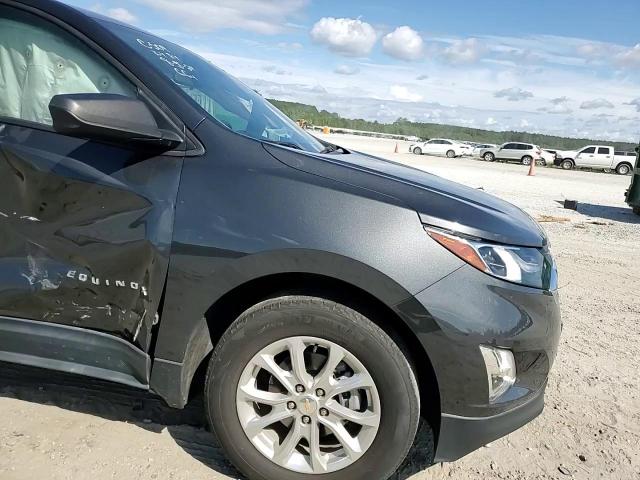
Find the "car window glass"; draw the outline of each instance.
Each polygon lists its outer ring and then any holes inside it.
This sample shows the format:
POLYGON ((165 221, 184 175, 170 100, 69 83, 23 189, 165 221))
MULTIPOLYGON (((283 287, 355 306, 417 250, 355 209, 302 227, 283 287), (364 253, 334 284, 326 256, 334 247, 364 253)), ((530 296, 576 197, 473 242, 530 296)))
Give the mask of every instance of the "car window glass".
POLYGON ((310 152, 322 152, 326 146, 304 130, 256 92, 201 57, 182 47, 145 32, 117 23, 100 19, 102 24, 120 38, 160 74, 168 79, 203 111, 220 124, 237 133, 251 138, 284 143, 310 152))
POLYGON ((581 153, 586 154, 591 154, 595 153, 595 147, 590 147, 581 151, 581 153))
POLYGON ((49 104, 52 97, 59 94, 86 93, 104 93, 117 94, 136 97, 136 88, 110 65, 80 41, 58 27, 31 14, 0 5, 0 116, 51 125, 52 121, 49 109, 49 104))
POLYGON ((511 150, 516 148, 514 144, 510 143, 508 144, 507 144, 502 148, 505 149, 511 150))
POLYGON ((598 150, 598 154, 602 154, 609 155, 610 153, 610 149, 606 147, 599 147, 598 150))
POLYGON ((452 143, 448 141, 444 140, 443 139, 442 144, 449 145, 453 144, 452 143))

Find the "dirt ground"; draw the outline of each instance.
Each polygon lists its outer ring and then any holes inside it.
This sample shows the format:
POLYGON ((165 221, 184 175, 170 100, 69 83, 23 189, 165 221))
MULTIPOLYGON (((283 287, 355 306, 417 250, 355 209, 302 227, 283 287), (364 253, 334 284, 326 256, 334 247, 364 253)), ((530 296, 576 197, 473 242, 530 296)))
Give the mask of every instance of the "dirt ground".
MULTIPOLYGON (((470 159, 447 159, 406 154, 408 144, 399 142, 400 154, 393 154, 396 142, 331 135, 335 142, 411 165, 491 193, 519 205, 544 223, 559 265, 564 328, 559 355, 551 375, 543 414, 526 427, 473 453, 456 463, 427 467, 416 447, 397 478, 416 480, 439 479, 640 479, 640 228, 640 217, 633 215, 622 200, 630 178, 610 174, 538 168, 535 177, 526 176, 527 169, 519 165, 493 164, 470 159), (578 211, 564 210, 560 203, 567 199, 579 201, 578 211)), ((60 479, 125 480, 169 479, 212 480, 239 478, 209 434, 204 430, 200 403, 197 399, 184 411, 172 411, 151 395, 83 378, 0 364, 0 480, 60 479)))

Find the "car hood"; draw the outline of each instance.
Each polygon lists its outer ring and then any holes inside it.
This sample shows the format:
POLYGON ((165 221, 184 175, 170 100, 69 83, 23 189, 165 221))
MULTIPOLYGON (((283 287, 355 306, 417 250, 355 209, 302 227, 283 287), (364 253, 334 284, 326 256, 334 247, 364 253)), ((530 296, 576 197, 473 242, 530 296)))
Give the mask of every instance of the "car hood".
POLYGON ((541 247, 547 244, 547 237, 537 222, 520 208, 486 193, 442 178, 418 169, 358 152, 346 154, 312 154, 282 147, 265 144, 265 149, 284 164, 302 171, 374 191, 394 198, 416 211, 423 223, 433 226, 481 238, 489 241, 520 246, 541 247))

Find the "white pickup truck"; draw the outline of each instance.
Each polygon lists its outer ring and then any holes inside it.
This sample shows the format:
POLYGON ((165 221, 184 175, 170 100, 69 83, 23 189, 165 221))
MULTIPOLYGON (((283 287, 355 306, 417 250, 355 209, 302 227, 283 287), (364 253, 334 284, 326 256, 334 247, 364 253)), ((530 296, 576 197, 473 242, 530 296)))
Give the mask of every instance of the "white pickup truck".
POLYGON ((635 158, 635 153, 627 152, 616 152, 612 146, 600 145, 590 145, 578 150, 572 151, 558 151, 554 164, 561 167, 566 170, 570 170, 574 168, 590 168, 608 170, 614 170, 621 175, 627 175, 632 171, 635 158))

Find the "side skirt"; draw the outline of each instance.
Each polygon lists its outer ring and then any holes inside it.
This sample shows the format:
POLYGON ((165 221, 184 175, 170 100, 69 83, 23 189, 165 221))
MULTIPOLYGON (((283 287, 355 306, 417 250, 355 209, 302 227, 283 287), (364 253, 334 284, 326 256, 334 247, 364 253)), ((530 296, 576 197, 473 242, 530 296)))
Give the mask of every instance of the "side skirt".
POLYGON ((114 382, 148 390, 151 360, 148 355, 127 342, 117 337, 100 332, 69 326, 0 316, 0 361, 32 366, 82 375, 114 382))

